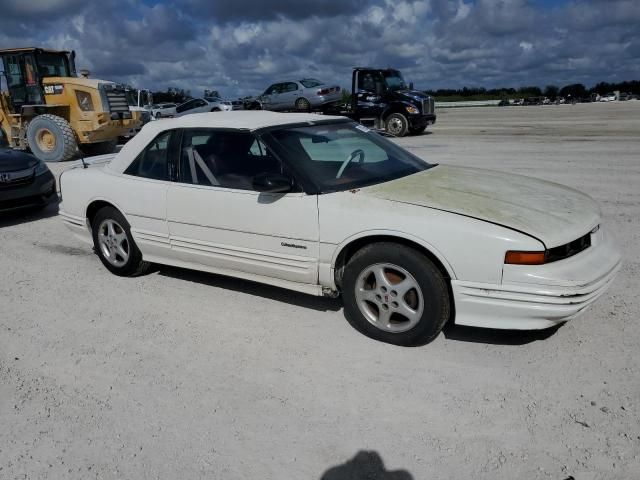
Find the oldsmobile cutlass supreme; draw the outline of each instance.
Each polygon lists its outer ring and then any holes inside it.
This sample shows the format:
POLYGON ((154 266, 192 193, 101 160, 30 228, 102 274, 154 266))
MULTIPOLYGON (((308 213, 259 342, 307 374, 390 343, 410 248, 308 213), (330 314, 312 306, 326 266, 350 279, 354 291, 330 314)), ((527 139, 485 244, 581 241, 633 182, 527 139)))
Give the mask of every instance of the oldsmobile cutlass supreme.
POLYGON ((434 338, 448 320, 463 325, 508 329, 542 329, 568 321, 584 311, 608 288, 620 266, 620 255, 602 221, 599 206, 587 195, 554 183, 494 171, 429 164, 376 133, 345 118, 320 115, 246 111, 197 114, 149 124, 116 155, 97 157, 64 173, 61 178, 62 203, 59 215, 79 238, 92 244, 103 265, 116 275, 140 275, 152 262, 189 268, 248 279, 315 295, 342 295, 346 317, 354 327, 374 339, 401 345, 423 344, 434 338))

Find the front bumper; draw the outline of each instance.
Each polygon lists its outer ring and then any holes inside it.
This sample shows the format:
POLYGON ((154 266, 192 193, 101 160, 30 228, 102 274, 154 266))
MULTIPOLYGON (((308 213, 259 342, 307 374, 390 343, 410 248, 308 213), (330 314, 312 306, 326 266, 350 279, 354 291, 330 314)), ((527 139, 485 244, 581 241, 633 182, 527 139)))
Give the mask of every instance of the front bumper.
POLYGON ((411 128, 419 128, 428 126, 436 123, 437 116, 434 114, 416 114, 414 115, 409 115, 408 120, 411 128))
POLYGON ((90 120, 79 120, 77 132, 79 143, 94 143, 108 141, 118 137, 125 136, 129 131, 139 129, 143 126, 139 118, 123 119, 114 120, 110 118, 110 114, 102 111, 90 120))
POLYGON ((57 198, 55 178, 51 172, 47 172, 34 178, 32 182, 27 185, 23 185, 13 188, 0 188, 0 211, 5 212, 24 208, 45 206, 57 198))
POLYGON ((600 231, 594 237, 592 247, 570 258, 540 266, 506 266, 502 284, 485 284, 455 280, 451 282, 456 311, 455 324, 501 329, 532 330, 548 328, 570 320, 581 314, 601 296, 609 288, 621 266, 621 256, 611 237, 600 231), (516 280, 527 280, 526 284, 516 280))

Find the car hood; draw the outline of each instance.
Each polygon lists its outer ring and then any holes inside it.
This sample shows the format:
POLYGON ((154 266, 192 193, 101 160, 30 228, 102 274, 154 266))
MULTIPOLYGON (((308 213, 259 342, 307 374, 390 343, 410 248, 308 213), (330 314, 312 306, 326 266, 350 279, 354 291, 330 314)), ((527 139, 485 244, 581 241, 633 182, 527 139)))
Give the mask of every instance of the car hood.
POLYGON ((32 155, 8 149, 0 148, 0 172, 8 172, 24 170, 35 167, 39 162, 37 158, 32 155))
POLYGON ((390 201, 416 205, 450 212, 486 221, 528 234, 542 241, 548 249, 566 244, 586 234, 600 223, 600 209, 596 202, 590 197, 576 190, 554 183, 524 176, 473 168, 466 168, 439 165, 425 171, 392 181, 361 189, 360 193, 390 201))

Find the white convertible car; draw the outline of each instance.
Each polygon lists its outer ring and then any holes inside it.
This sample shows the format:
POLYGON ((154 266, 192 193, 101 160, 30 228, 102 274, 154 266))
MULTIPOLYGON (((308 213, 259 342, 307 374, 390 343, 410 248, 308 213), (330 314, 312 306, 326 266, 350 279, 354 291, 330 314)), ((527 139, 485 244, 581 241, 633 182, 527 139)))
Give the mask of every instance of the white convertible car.
POLYGON ((316 295, 342 295, 346 317, 355 328, 376 339, 400 345, 424 344, 436 336, 448 320, 463 325, 510 329, 542 329, 566 322, 582 312, 608 288, 620 266, 620 255, 602 221, 598 205, 589 196, 558 184, 505 173, 427 163, 374 132, 345 118, 316 115, 242 111, 198 114, 149 124, 116 155, 97 157, 64 173, 61 178, 62 203, 60 214, 67 226, 81 239, 92 244, 105 267, 117 275, 140 275, 151 262, 195 269, 253 280, 316 295))

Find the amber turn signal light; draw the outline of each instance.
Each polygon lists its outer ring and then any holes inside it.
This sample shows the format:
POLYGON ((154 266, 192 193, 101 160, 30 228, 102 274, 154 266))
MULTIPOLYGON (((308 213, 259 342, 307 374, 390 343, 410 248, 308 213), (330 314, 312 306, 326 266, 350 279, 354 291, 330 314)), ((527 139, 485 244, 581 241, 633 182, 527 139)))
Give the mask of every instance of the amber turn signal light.
POLYGON ((528 265, 540 265, 545 263, 545 252, 513 251, 508 251, 505 256, 505 264, 528 265))

